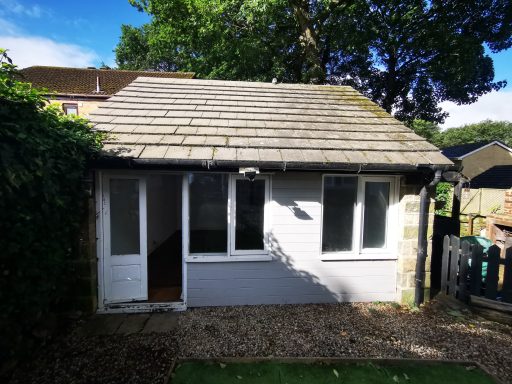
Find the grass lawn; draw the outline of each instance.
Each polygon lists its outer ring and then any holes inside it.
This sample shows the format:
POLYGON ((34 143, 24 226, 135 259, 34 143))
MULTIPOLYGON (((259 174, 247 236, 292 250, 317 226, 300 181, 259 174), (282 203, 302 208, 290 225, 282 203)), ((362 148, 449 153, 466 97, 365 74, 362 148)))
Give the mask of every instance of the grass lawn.
POLYGON ((468 384, 495 384, 494 380, 481 370, 475 367, 469 367, 461 364, 428 362, 422 363, 408 361, 393 363, 378 362, 306 363, 286 363, 269 361, 249 363, 224 363, 205 361, 181 362, 175 367, 170 383, 175 384, 190 384, 194 383, 217 384, 258 384, 262 383, 269 384, 277 383, 282 384, 307 384, 320 383, 367 384, 394 383, 421 384, 426 383, 445 384, 461 383, 468 384))

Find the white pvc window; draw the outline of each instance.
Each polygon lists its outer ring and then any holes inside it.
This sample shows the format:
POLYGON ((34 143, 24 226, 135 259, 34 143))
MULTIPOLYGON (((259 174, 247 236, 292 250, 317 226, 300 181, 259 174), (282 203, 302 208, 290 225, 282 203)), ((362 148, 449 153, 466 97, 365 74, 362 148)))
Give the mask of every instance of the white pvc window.
POLYGON ((323 180, 322 205, 322 230, 321 251, 323 259, 354 258, 370 258, 389 257, 394 243, 392 227, 396 224, 396 177, 336 175, 324 175, 323 180))
POLYGON ((269 176, 258 175, 255 180, 251 181, 241 175, 232 175, 225 173, 195 173, 188 176, 188 194, 189 198, 188 211, 188 254, 187 261, 226 261, 249 260, 266 260, 271 258, 268 245, 268 214, 270 195, 269 176))
POLYGON ((260 176, 252 181, 242 176, 232 175, 231 186, 231 202, 230 206, 231 220, 231 254, 236 255, 253 254, 268 254, 267 247, 267 239, 266 216, 265 212, 269 202, 269 188, 267 176, 260 176))
POLYGON ((218 173, 198 173, 189 175, 189 243, 190 245, 189 252, 199 254, 226 254, 228 250, 228 210, 227 208, 229 196, 229 175, 218 173))

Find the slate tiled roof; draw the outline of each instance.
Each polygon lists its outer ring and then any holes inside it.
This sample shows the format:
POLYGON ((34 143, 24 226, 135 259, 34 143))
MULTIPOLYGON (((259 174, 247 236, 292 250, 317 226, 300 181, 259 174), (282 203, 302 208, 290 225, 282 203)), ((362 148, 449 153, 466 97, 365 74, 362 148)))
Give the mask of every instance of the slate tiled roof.
POLYGON ((139 76, 173 78, 193 78, 195 73, 185 72, 156 72, 134 71, 102 69, 71 68, 63 67, 40 66, 33 66, 20 70, 22 80, 31 83, 37 88, 46 88, 51 91, 61 94, 86 95, 104 95, 109 96, 114 94, 131 83, 139 76), (97 93, 96 89, 97 76, 99 77, 101 93, 97 93))
POLYGON ((110 136, 104 149, 112 155, 148 160, 156 159, 170 161, 209 161, 219 164, 231 162, 257 164, 305 165, 316 168, 347 164, 401 165, 413 167, 424 165, 452 165, 437 149, 350 87, 309 85, 174 79, 140 77, 99 107, 90 117, 98 130, 108 132, 110 136))
POLYGON ((488 188, 505 189, 512 188, 512 165, 498 165, 500 166, 495 166, 482 173, 471 179, 470 186, 472 188, 478 189, 479 188, 488 188))
POLYGON ((457 159, 472 152, 482 148, 492 143, 498 144, 507 147, 502 141, 494 140, 496 141, 485 141, 481 142, 464 144, 455 146, 447 147, 442 149, 442 153, 447 157, 451 159, 457 159))

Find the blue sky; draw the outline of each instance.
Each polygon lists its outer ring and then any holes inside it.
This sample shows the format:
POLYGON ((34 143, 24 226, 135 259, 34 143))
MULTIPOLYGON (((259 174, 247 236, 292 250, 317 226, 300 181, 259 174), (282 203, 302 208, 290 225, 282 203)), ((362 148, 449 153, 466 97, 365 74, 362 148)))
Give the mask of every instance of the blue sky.
MULTIPOLYGON (((111 66, 115 64, 114 49, 119 40, 121 24, 128 24, 138 26, 148 21, 149 17, 129 5, 128 0, 84 0, 80 1, 42 0, 0 0, 0 47, 9 49, 11 56, 20 67, 35 65, 50 65, 80 67, 99 66, 102 61, 111 66)), ((496 80, 509 80, 509 86, 500 92, 493 92, 480 98, 478 102, 468 106, 457 106, 452 103, 441 104, 451 115, 445 123, 445 127, 480 121, 486 118, 505 120, 512 120, 512 55, 512 48, 506 51, 490 55, 494 58, 496 80)))

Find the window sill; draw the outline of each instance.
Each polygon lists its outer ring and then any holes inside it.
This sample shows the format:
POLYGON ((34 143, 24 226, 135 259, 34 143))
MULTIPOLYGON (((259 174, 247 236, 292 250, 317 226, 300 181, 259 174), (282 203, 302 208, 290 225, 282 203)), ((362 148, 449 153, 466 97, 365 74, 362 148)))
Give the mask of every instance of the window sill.
POLYGON ((260 261, 273 261, 273 256, 266 254, 259 255, 250 255, 238 256, 240 255, 232 256, 216 256, 196 255, 198 256, 190 255, 185 258, 185 262, 196 262, 200 263, 215 262, 237 262, 260 261))
POLYGON ((397 255, 393 253, 384 252, 382 253, 359 253, 361 254, 345 253, 321 254, 320 257, 322 261, 346 261, 350 260, 352 261, 375 260, 397 260, 397 255))

